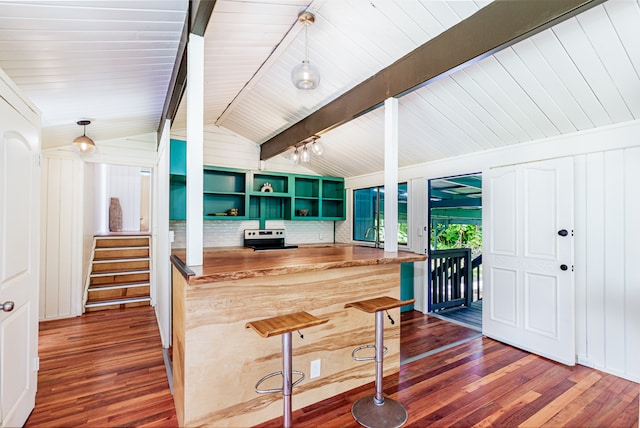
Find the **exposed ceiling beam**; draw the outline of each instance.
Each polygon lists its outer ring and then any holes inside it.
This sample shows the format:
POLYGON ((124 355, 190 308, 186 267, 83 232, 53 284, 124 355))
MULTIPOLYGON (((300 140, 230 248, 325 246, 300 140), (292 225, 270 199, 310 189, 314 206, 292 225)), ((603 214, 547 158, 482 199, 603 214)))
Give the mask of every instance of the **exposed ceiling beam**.
POLYGON ((496 0, 477 12, 416 49, 331 102, 265 142, 261 145, 260 160, 267 160, 285 151, 297 143, 315 135, 320 135, 357 117, 381 105, 385 99, 402 95, 423 86, 433 79, 447 74, 518 42, 601 3, 606 0, 496 0))
POLYGON ((164 126, 164 122, 169 119, 173 122, 186 87, 187 79, 187 46, 189 34, 192 33, 203 37, 211 17, 216 0, 190 0, 189 5, 189 12, 186 17, 174 65, 173 70, 157 132, 159 143, 164 126))

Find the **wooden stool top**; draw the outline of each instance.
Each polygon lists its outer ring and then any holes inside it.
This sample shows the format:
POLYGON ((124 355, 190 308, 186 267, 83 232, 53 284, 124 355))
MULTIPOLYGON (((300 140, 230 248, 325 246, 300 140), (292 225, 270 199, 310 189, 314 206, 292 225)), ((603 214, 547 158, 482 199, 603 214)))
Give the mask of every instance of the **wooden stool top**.
POLYGON ((352 307, 368 313, 374 313, 379 311, 391 309, 411 304, 415 302, 415 299, 412 299, 403 301, 387 296, 375 298, 372 299, 354 302, 345 304, 344 308, 352 307))
POLYGON ((326 323, 328 319, 324 319, 318 318, 304 311, 253 321, 246 323, 245 328, 251 328, 261 336, 265 338, 290 332, 326 323))

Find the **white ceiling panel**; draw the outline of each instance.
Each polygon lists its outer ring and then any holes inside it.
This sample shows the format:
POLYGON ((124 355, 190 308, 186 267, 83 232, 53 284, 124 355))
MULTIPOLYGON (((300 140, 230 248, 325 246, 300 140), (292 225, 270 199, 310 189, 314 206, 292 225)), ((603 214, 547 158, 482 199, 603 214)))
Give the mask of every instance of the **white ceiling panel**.
MULTIPOLYGON (((640 118, 640 6, 638 0, 610 0, 568 20, 446 76, 441 77, 400 98, 400 166, 404 166, 532 141, 640 118)), ((306 117, 421 45, 486 6, 490 1, 370 0, 217 0, 205 36, 205 126, 215 125, 260 144, 306 117), (321 70, 320 87, 311 91, 298 91, 289 80, 292 68, 305 58, 304 26, 296 21, 299 12, 308 9, 316 14, 316 23, 308 29, 308 59, 321 70)), ((66 145, 81 130, 74 122, 85 117, 93 121, 86 131, 93 139, 110 139, 156 132, 176 57, 188 0, 143 1, 93 0, 0 1, 0 66, 42 111, 44 146, 66 145)), ((313 157, 307 167, 319 173, 349 177, 377 172, 383 168, 383 111, 379 108, 323 134, 324 156, 313 157)), ((176 135, 184 135, 186 113, 182 104, 172 126, 176 135)))
POLYGON ((86 133, 95 140, 104 140, 156 132, 158 128, 175 61, 187 7, 187 0, 143 1, 43 1, 0 1, 0 66, 42 112, 42 130, 43 147, 67 146, 82 130, 75 122, 81 119, 91 120, 86 133))
MULTIPOLYGON (((399 165, 406 166, 603 126, 640 118, 637 105, 640 100, 640 82, 638 60, 640 53, 640 4, 631 0, 611 0, 605 3, 443 78, 436 80, 400 99, 399 165)), ((327 132, 322 136, 325 152, 322 160, 313 157, 308 167, 324 174, 342 174, 348 170, 355 175, 371 173, 371 168, 383 166, 383 115, 380 109, 327 132), (368 141, 366 156, 356 156, 357 150, 343 149, 344 144, 354 147, 365 146, 368 141), (375 131, 367 132, 372 120, 379 121, 375 131)))

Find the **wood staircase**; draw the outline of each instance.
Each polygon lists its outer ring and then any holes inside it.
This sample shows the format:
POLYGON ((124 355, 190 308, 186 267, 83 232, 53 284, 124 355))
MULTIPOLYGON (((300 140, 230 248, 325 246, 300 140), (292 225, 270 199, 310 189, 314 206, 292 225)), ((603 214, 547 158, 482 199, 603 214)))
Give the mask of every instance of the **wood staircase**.
POLYGON ((150 305, 150 283, 151 273, 150 250, 150 236, 142 235, 135 235, 127 236, 120 235, 116 236, 95 236, 94 241, 92 267, 88 276, 85 297, 85 312, 92 311, 150 305))

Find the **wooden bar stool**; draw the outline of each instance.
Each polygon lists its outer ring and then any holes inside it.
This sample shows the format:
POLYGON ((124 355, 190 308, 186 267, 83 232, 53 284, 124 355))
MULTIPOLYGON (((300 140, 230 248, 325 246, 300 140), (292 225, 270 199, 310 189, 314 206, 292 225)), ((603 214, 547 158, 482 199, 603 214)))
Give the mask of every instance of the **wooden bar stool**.
POLYGON ((326 323, 329 319, 320 319, 304 311, 270 318, 247 322, 245 328, 251 328, 261 336, 265 338, 278 335, 282 335, 282 371, 274 372, 265 376, 256 383, 255 390, 258 393, 264 393, 281 392, 283 396, 283 413, 284 421, 283 426, 287 428, 291 426, 292 413, 291 400, 292 388, 306 378, 303 372, 292 370, 292 332, 298 330, 326 323), (269 378, 279 375, 283 376, 283 384, 282 388, 276 389, 260 389, 260 385, 269 378), (294 382, 292 378, 294 373, 302 376, 294 382))
MULTIPOLYGON (((352 307, 368 313, 375 313, 375 345, 365 345, 355 348, 351 355, 355 361, 376 361, 376 367, 375 383, 376 389, 375 396, 367 396, 359 399, 352 405, 352 415, 357 422, 366 427, 400 427, 405 423, 408 417, 406 409, 398 402, 390 398, 385 398, 382 393, 383 369, 383 360, 387 350, 384 346, 384 320, 383 313, 388 310, 414 303, 415 299, 403 301, 391 297, 386 296, 377 298, 345 304, 345 308, 352 307), (375 357, 358 357, 356 353, 365 348, 375 348, 375 357)), ((395 323, 389 314, 390 322, 395 323)))

